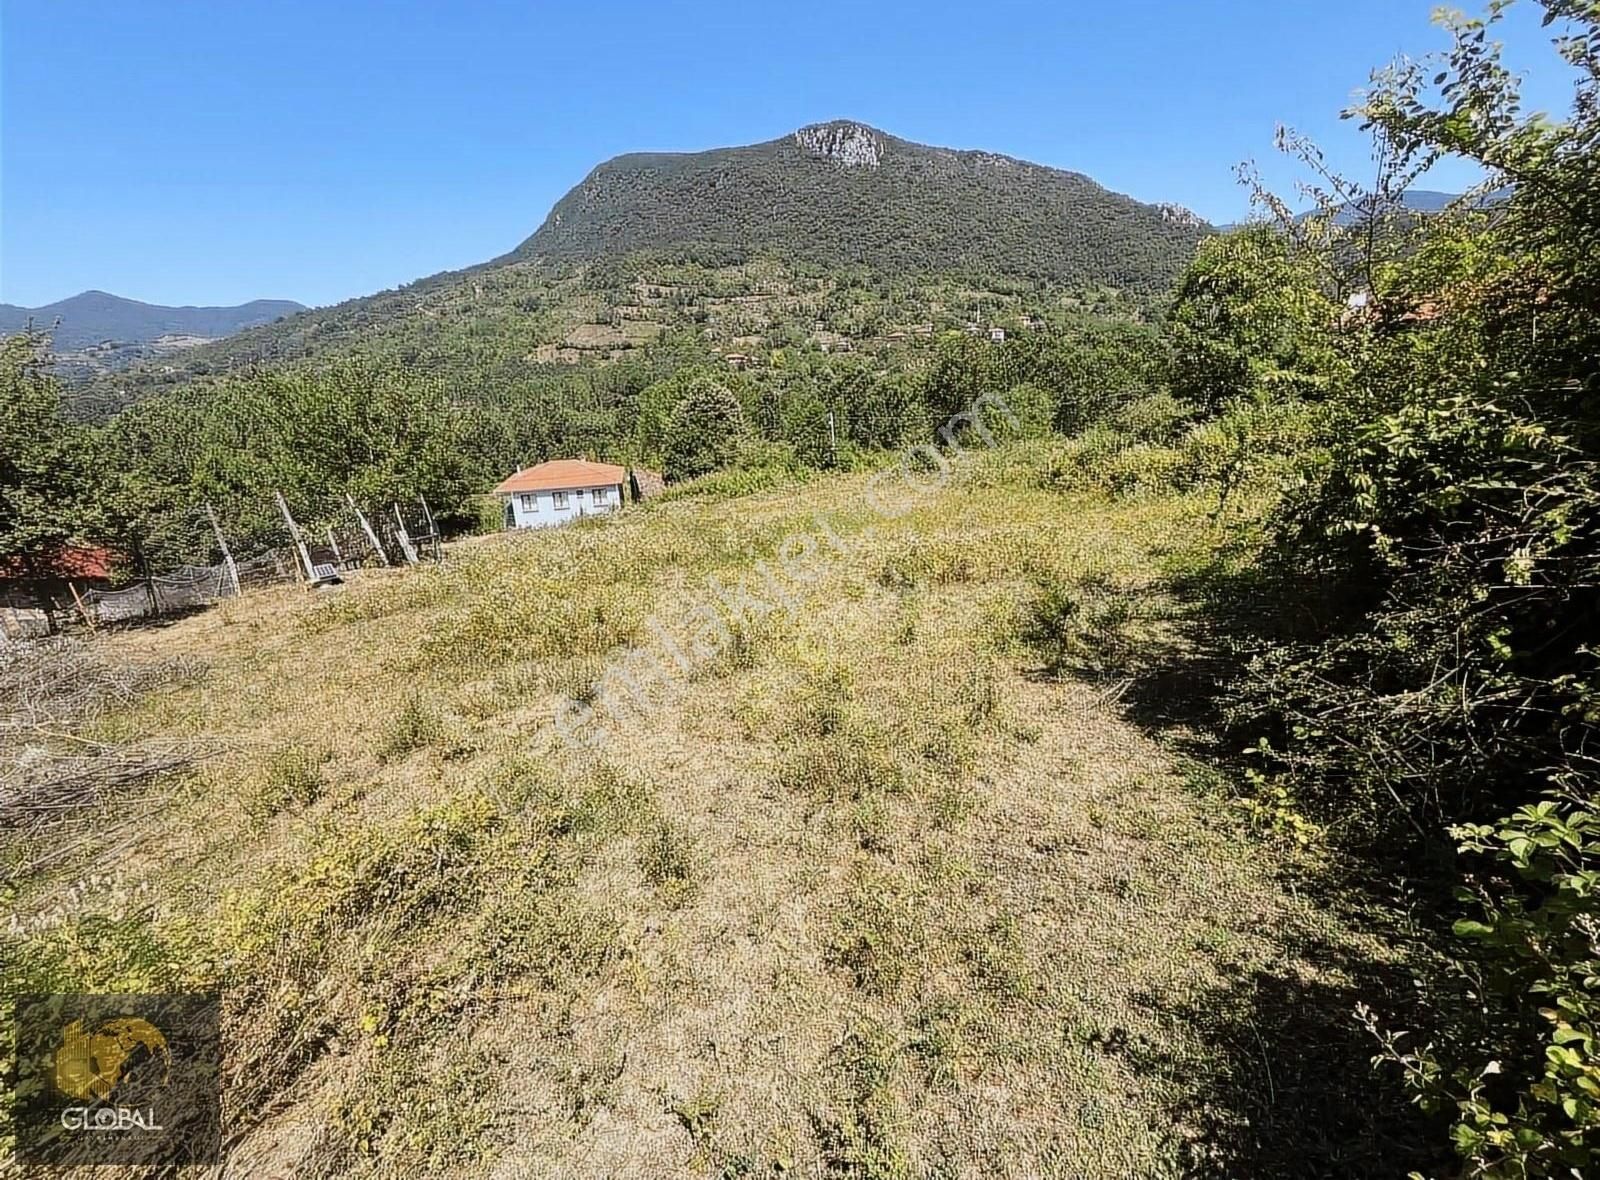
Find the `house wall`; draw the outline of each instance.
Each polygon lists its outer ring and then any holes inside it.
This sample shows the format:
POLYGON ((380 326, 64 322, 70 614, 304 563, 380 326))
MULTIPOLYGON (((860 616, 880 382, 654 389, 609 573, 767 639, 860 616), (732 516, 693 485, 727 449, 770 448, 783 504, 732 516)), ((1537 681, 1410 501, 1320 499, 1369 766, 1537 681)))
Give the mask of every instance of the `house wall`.
POLYGON ((622 505, 622 486, 618 484, 567 490, 563 492, 545 490, 509 493, 510 514, 506 522, 506 528, 539 528, 562 524, 582 516, 604 514, 615 510, 622 505), (565 504, 558 506, 557 498, 565 496, 565 504))

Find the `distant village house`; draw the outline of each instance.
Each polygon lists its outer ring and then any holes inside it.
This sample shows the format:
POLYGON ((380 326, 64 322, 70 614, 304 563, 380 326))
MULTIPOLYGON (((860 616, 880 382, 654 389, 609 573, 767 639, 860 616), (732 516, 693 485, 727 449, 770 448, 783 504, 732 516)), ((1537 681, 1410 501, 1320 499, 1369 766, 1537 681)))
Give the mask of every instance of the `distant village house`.
POLYGON ((554 526, 585 516, 609 513, 622 505, 628 473, 624 467, 582 460, 550 460, 518 471, 495 488, 493 493, 504 501, 504 528, 537 528, 554 526))

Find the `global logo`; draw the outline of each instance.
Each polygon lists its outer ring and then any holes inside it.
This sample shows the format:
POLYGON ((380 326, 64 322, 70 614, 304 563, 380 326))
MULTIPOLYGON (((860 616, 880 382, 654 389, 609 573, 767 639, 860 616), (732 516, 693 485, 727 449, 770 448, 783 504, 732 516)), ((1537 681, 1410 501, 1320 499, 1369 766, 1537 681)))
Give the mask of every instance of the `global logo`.
MULTIPOLYGON (((72 1021, 63 1031, 62 1043, 55 1056, 54 1083, 62 1094, 86 1103, 101 1103, 111 1098, 134 1062, 162 1062, 162 1086, 170 1080, 171 1054, 165 1037, 152 1023, 137 1017, 119 1017, 90 1032, 81 1020, 72 1021)), ((102 1107, 70 1106, 61 1111, 61 1125, 70 1130, 116 1131, 162 1129, 156 1122, 153 1110, 118 1106, 102 1107)))

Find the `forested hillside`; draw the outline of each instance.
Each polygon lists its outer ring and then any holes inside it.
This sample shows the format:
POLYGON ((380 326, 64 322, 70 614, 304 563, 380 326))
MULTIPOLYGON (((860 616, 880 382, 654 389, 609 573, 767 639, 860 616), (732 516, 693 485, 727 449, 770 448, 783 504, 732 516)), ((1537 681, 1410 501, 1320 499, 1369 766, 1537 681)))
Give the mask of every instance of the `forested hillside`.
POLYGON ((642 250, 692 252, 707 260, 726 263, 764 256, 835 266, 864 264, 889 275, 959 270, 974 274, 1024 276, 1071 286, 1103 285, 1149 293, 1167 287, 1206 228, 1200 219, 1179 209, 1147 205, 1108 191, 1087 177, 983 151, 957 151, 911 143, 858 123, 839 121, 806 127, 768 143, 696 153, 624 155, 600 165, 558 203, 542 227, 516 250, 519 258, 588 259, 642 250))
POLYGON ((93 381, 143 360, 155 367, 168 365, 183 352, 249 327, 266 324, 305 309, 302 304, 285 300, 258 300, 230 307, 171 307, 148 304, 96 291, 89 291, 36 309, 0 303, 0 333, 16 333, 30 326, 49 335, 56 373, 75 383, 93 381))
POLYGON ((304 305, 288 300, 257 300, 234 306, 161 306, 124 298, 99 291, 87 291, 67 299, 32 308, 0 303, 0 332, 12 333, 22 330, 31 319, 36 328, 49 331, 56 349, 72 350, 107 341, 129 344, 147 343, 161 336, 171 335, 218 338, 304 310, 304 305))
POLYGON ((697 153, 624 156, 602 164, 562 199, 536 233, 503 258, 301 315, 95 382, 77 400, 87 415, 103 415, 157 390, 249 365, 280 365, 307 360, 387 357, 462 382, 498 384, 538 377, 538 367, 607 359, 647 345, 663 332, 681 328, 721 354, 804 343, 868 347, 920 327, 998 326, 1056 311, 1113 306, 1120 313, 1144 311, 1166 290, 1208 228, 1177 207, 1148 205, 1106 190, 1085 176, 985 152, 962 152, 913 144, 856 123, 811 126, 769 143, 697 153))

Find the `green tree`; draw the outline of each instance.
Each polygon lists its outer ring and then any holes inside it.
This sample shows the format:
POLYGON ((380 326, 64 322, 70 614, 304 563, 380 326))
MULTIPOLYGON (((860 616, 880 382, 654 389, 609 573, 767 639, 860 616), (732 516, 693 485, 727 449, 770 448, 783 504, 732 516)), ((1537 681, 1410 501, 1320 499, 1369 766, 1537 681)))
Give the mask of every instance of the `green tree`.
POLYGON ((1402 176, 1450 154, 1477 164, 1500 195, 1490 211, 1464 206, 1417 227, 1419 240, 1373 267, 1347 237, 1318 263, 1372 281, 1373 309, 1336 337, 1315 332, 1320 296, 1309 285, 1284 299, 1300 263, 1261 235, 1190 276, 1175 349, 1185 390, 1198 401, 1266 394, 1325 399, 1316 437, 1272 522, 1269 565, 1297 616, 1295 629, 1260 652, 1239 692, 1237 717, 1270 729, 1260 750, 1272 773, 1291 776, 1305 805, 1324 809, 1344 836, 1406 872, 1447 827, 1467 869, 1459 897, 1474 908, 1439 939, 1453 969, 1428 979, 1412 1035, 1382 1033, 1382 1051, 1427 1108, 1449 1115, 1465 1175, 1500 1178, 1590 1175, 1600 1169, 1600 1059, 1595 1045, 1600 881, 1596 749, 1600 747, 1600 401, 1600 317, 1600 7, 1584 0, 1542 0, 1548 22, 1566 22, 1557 48, 1576 72, 1575 102, 1566 122, 1528 114, 1491 33, 1507 5, 1495 2, 1484 20, 1445 15, 1454 46, 1441 62, 1407 62, 1379 74, 1355 112, 1402 176))
POLYGON ((707 377, 699 377, 691 381, 673 411, 665 429, 664 473, 669 480, 683 480, 728 466, 735 461, 745 430, 743 411, 739 401, 729 390, 707 377))
POLYGON ((1019 438, 1037 438, 1048 434, 1052 429, 1058 409, 1058 400, 1053 392, 1034 382, 1023 382, 1011 387, 1003 396, 1004 405, 1015 421, 1014 432, 1019 438))
POLYGON ((1295 239, 1276 226, 1259 225, 1204 240, 1178 285, 1167 323, 1172 392, 1200 410, 1214 411, 1235 400, 1280 400, 1318 396, 1326 389, 1337 358, 1330 339, 1340 311, 1326 288, 1326 271, 1314 256, 1296 248, 1295 239))
POLYGON ((35 577, 42 572, 39 564, 49 551, 75 535, 92 530, 90 468, 84 461, 85 431, 65 418, 57 381, 47 372, 44 340, 36 334, 22 333, 0 341, 0 562, 17 561, 35 577))

